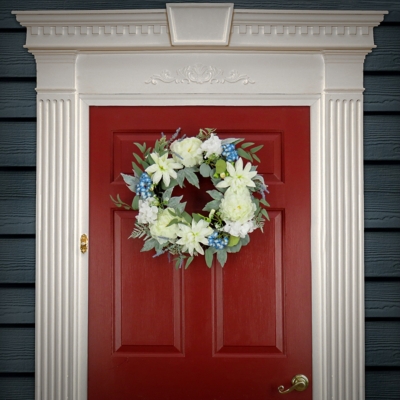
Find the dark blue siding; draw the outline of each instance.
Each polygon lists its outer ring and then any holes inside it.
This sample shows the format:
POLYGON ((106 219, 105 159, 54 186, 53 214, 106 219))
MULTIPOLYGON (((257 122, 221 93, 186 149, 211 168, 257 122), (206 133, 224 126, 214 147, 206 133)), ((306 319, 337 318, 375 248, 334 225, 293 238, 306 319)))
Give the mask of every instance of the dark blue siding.
MULTIPOLYGON (((10 10, 71 9, 130 9, 165 8, 165 0, 87 0, 9 0, 0 1, 0 378, 0 400, 30 400, 34 398, 34 358, 35 226, 35 153, 36 149, 35 126, 36 122, 35 87, 36 70, 33 56, 22 47, 25 41, 25 32, 11 14, 10 10)), ((283 9, 298 9, 389 10, 384 23, 374 30, 377 47, 365 60, 365 118, 364 122, 365 144, 365 207, 366 351, 366 399, 371 400, 398 400, 400 396, 400 277, 400 0, 285 0, 243 0, 235 2, 235 8, 283 9)), ((219 2, 222 0, 205 0, 199 2, 219 2)))

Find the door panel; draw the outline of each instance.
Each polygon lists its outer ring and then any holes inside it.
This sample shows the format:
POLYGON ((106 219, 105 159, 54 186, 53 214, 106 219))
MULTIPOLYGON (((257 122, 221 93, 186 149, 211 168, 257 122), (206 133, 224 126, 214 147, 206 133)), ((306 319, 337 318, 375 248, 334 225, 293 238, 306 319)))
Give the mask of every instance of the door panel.
MULTIPOLYGON (((305 374, 311 380, 311 320, 309 108, 305 107, 90 107, 90 189, 89 322, 89 399, 204 400, 280 399, 277 386, 283 384, 288 387, 294 374, 305 374), (179 127, 189 136, 196 135, 201 127, 216 127, 220 137, 243 137, 264 147, 259 153, 262 162, 258 169, 269 186, 270 222, 266 222, 263 233, 258 230, 251 234, 251 242, 238 253, 229 255, 227 265, 222 269, 217 262, 208 270, 202 257, 195 258, 188 270, 176 270, 165 255, 153 259, 151 252, 141 253, 142 241, 128 239, 133 227, 136 213, 115 207, 109 197, 118 195, 129 204, 133 195, 126 187, 119 172, 131 173, 132 153, 138 151, 133 142, 154 143, 162 131, 169 136, 179 127)), ((182 190, 190 211, 200 211, 210 197, 205 192, 211 185, 203 179, 200 191, 190 186, 182 190)), ((311 399, 312 385, 306 391, 289 394, 299 399, 311 399)))

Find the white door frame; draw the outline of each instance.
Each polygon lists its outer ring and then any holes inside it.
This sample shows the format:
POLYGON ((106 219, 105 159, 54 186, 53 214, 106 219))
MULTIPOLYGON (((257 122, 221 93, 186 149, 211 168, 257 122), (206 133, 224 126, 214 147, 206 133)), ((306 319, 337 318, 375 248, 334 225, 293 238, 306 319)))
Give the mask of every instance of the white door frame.
POLYGON ((386 12, 233 10, 232 4, 171 4, 167 10, 105 11, 15 11, 18 21, 27 28, 27 47, 35 56, 37 64, 37 214, 36 249, 36 400, 86 400, 87 389, 88 255, 79 251, 80 234, 88 233, 88 182, 89 134, 88 111, 90 105, 305 105, 311 108, 311 187, 312 217, 311 226, 312 290, 313 399, 362 400, 364 395, 363 143, 362 133, 363 111, 363 64, 365 55, 373 48, 373 27, 379 24, 386 12))

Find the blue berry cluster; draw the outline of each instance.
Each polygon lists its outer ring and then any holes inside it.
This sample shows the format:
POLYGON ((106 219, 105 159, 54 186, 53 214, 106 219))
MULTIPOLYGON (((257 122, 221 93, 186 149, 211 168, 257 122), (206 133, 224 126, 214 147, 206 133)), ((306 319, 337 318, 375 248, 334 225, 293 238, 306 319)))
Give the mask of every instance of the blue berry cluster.
POLYGON ((214 231, 208 238, 208 245, 217 249, 218 250, 225 248, 228 244, 228 237, 218 238, 218 231, 214 231))
POLYGON ((239 156, 235 148, 235 145, 232 143, 228 144, 226 144, 222 145, 222 150, 223 148, 222 154, 226 159, 226 161, 231 162, 232 162, 236 161, 239 157, 239 156))
POLYGON ((152 181, 149 175, 145 172, 141 175, 141 176, 138 184, 136 189, 138 194, 144 199, 146 199, 153 196, 153 192, 151 188, 152 184, 152 181))

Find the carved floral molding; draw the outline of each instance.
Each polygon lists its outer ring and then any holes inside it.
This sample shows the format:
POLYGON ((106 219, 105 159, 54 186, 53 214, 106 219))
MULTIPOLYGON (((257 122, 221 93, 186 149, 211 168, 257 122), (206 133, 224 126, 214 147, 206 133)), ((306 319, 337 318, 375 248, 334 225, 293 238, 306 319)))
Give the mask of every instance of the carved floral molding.
POLYGON ((192 66, 188 66, 178 69, 175 74, 174 74, 168 70, 164 70, 159 74, 153 74, 149 80, 145 81, 146 85, 150 83, 154 85, 158 85, 158 82, 169 83, 175 82, 177 84, 185 83, 188 84, 192 83, 201 84, 208 83, 213 84, 236 83, 241 82, 245 85, 255 83, 248 75, 239 73, 237 70, 231 70, 226 77, 223 70, 211 65, 196 64, 192 66))

